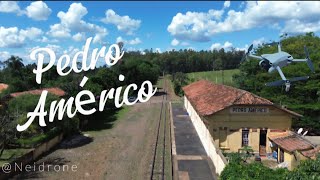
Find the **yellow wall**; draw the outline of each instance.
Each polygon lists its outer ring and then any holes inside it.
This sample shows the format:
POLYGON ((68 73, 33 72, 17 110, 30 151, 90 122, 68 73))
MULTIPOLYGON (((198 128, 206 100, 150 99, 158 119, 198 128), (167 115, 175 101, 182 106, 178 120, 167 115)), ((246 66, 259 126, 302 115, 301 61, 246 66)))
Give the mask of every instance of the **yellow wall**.
MULTIPOLYGON (((275 134, 280 132, 270 132, 271 129, 290 130, 293 116, 275 107, 271 106, 253 106, 260 108, 260 107, 269 109, 268 113, 255 113, 257 112, 249 113, 232 113, 230 108, 234 107, 227 108, 210 116, 204 118, 209 121, 210 125, 209 128, 214 140, 217 145, 226 144, 226 147, 221 147, 222 149, 226 149, 232 152, 237 152, 240 147, 241 149, 242 139, 242 128, 249 128, 249 146, 251 146, 255 152, 259 152, 260 128, 268 128, 267 132, 266 147, 267 153, 272 153, 271 149, 269 145, 269 141, 268 136, 275 134), (225 131, 225 128, 227 128, 227 137, 226 142, 220 142, 219 135, 222 133, 219 131, 225 131), (253 132, 254 129, 258 132, 253 132)), ((248 107, 248 106, 242 106, 244 107, 248 107)), ((243 107, 241 106, 237 106, 238 107, 243 107)))
MULTIPOLYGON (((287 162, 288 166, 288 169, 291 170, 292 170, 298 166, 301 160, 305 160, 308 159, 308 158, 304 156, 299 152, 298 151, 292 152, 284 151, 284 162, 287 162)), ((280 159, 280 148, 278 148, 278 162, 280 159)))

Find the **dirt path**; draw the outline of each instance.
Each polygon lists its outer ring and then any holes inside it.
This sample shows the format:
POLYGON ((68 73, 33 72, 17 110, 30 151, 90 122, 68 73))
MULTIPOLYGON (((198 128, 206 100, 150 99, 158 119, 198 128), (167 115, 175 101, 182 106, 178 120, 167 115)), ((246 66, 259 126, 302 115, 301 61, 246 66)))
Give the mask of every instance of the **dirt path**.
POLYGON ((118 120, 116 121, 115 126, 111 129, 96 131, 84 132, 87 137, 83 137, 88 139, 92 138, 92 142, 81 146, 67 149, 61 146, 35 163, 40 165, 44 162, 45 166, 52 165, 58 165, 61 167, 66 164, 71 168, 73 164, 77 167, 76 172, 70 170, 57 172, 53 170, 42 172, 25 172, 14 178, 21 178, 36 179, 40 178, 51 179, 109 179, 113 180, 140 179, 146 179, 150 178, 150 167, 152 159, 154 145, 156 124, 159 118, 161 103, 161 96, 154 96, 149 102, 137 104, 129 107, 129 111, 118 120))

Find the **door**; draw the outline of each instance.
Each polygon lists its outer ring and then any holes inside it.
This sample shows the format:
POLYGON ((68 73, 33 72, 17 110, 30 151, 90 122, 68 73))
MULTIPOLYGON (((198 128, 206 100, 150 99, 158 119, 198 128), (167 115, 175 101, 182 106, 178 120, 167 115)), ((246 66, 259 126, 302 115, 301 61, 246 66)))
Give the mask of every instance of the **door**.
POLYGON ((267 134, 267 130, 265 129, 260 129, 260 133, 259 144, 259 155, 262 156, 266 156, 266 150, 267 134))
POLYGON ((281 147, 280 149, 279 161, 280 163, 284 162, 284 151, 281 147))

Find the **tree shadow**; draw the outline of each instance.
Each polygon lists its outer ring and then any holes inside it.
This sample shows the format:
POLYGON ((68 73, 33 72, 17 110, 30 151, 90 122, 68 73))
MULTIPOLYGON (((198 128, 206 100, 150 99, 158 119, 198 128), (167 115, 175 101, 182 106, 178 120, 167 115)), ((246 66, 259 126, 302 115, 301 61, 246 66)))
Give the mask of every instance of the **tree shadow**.
POLYGON ((167 93, 163 91, 159 92, 160 91, 156 92, 153 96, 162 96, 167 94, 167 93))
POLYGON ((113 128, 114 124, 114 123, 117 119, 117 115, 122 108, 114 109, 114 108, 112 109, 107 109, 103 111, 102 112, 98 111, 91 115, 82 117, 84 120, 84 122, 81 128, 82 131, 99 131, 113 128))
POLYGON ((72 136, 71 136, 62 141, 62 142, 56 147, 60 149, 64 149, 75 148, 80 147, 90 143, 93 141, 93 138, 82 134, 77 134, 72 136))

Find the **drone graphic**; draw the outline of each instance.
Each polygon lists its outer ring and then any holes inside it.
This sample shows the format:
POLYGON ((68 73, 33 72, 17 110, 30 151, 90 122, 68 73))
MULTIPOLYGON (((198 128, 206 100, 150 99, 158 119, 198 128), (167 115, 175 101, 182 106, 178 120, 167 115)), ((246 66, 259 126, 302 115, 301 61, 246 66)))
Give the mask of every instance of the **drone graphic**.
POLYGON ((309 56, 309 53, 306 47, 307 46, 304 46, 304 50, 306 55, 306 59, 295 59, 288 53, 281 50, 281 44, 282 43, 278 42, 278 51, 277 53, 269 54, 263 54, 260 56, 249 54, 253 47, 253 44, 249 47, 247 53, 245 53, 241 61, 242 63, 247 57, 251 57, 260 60, 259 65, 260 66, 264 69, 270 73, 274 72, 276 69, 280 75, 282 79, 277 81, 271 82, 264 84, 267 86, 280 86, 285 85, 285 89, 287 93, 290 90, 291 82, 300 81, 309 79, 309 76, 297 77, 296 77, 289 79, 286 78, 281 69, 281 68, 289 65, 293 62, 306 62, 311 71, 314 73, 314 67, 311 60, 309 56))

